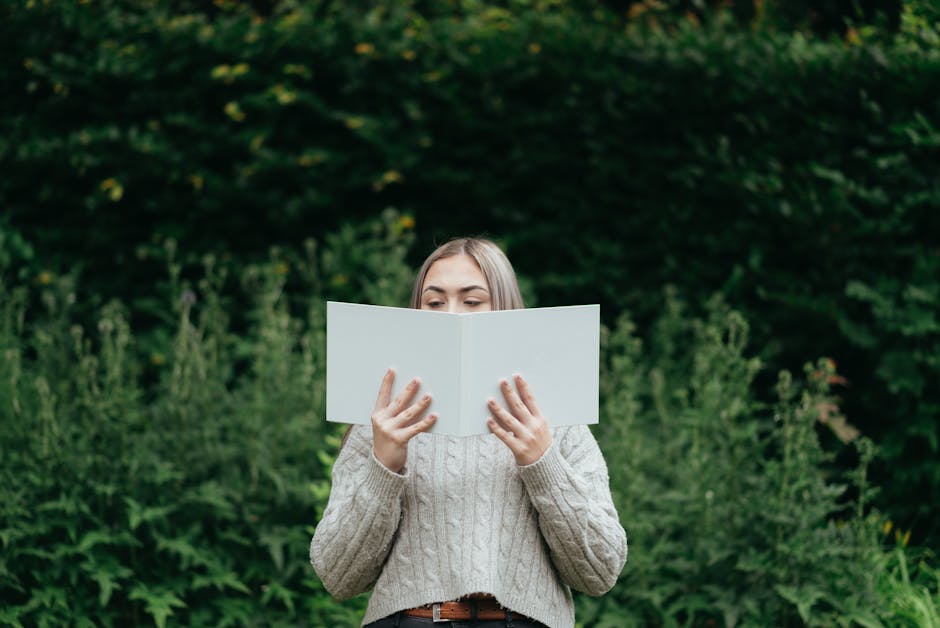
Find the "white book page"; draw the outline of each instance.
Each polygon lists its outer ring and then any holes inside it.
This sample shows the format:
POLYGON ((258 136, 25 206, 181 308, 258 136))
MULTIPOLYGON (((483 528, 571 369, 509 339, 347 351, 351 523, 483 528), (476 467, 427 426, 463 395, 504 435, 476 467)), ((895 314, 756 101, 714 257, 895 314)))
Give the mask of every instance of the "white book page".
POLYGON ((527 379, 540 409, 551 427, 598 422, 599 305, 531 309, 462 314, 329 302, 327 306, 327 420, 339 422, 369 424, 381 379, 389 366, 397 371, 393 397, 416 375, 423 379, 419 395, 429 392, 434 397, 430 409, 439 415, 432 433, 464 436, 488 433, 486 399, 493 396, 502 406, 507 407, 497 382, 518 373, 527 379))
POLYGON ((498 384, 503 377, 513 383, 512 376, 517 373, 524 377, 550 427, 597 423, 599 390, 599 305, 524 309, 466 315, 469 332, 465 336, 465 355, 469 356, 469 369, 464 373, 465 401, 461 435, 489 433, 486 420, 490 415, 485 401, 491 396, 507 410, 507 404, 498 384))
POLYGON ((414 377, 421 377, 422 383, 414 402, 425 393, 431 393, 433 398, 430 410, 439 414, 434 430, 443 433, 457 433, 459 429, 459 318, 455 315, 411 309, 327 302, 327 421, 369 425, 381 382, 389 366, 396 372, 392 398, 414 377))

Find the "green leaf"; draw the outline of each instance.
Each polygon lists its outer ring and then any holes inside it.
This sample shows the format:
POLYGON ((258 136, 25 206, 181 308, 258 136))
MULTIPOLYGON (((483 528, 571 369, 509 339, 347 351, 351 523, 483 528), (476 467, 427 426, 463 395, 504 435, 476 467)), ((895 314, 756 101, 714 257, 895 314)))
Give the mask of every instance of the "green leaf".
POLYGON ((0 624, 1 624, 15 628, 22 628, 23 624, 20 622, 19 618, 23 611, 23 607, 5 606, 0 608, 0 624))
POLYGON ((279 583, 275 582, 270 583, 262 586, 262 594, 261 598, 262 604, 267 605, 273 600, 279 601, 293 614, 294 608, 293 598, 295 594, 291 591, 279 583))
POLYGON ((192 565, 205 565, 211 563, 212 559, 211 549, 207 548, 197 548, 193 542, 196 537, 196 524, 185 535, 176 537, 167 537, 157 534, 153 535, 157 541, 156 546, 159 551, 164 551, 179 557, 181 565, 185 567, 192 565))
POLYGON ((128 524, 131 530, 136 530, 142 523, 150 523, 164 519, 171 513, 175 511, 177 507, 173 505, 161 506, 154 507, 149 505, 145 507, 131 497, 125 497, 125 501, 128 506, 128 524))
POLYGON ((158 628, 164 628, 168 617, 173 614, 173 608, 185 608, 186 604, 171 591, 163 589, 152 589, 142 584, 138 584, 130 592, 129 599, 142 601, 145 605, 145 611, 153 617, 158 628))
POLYGON ((107 606, 115 590, 121 589, 120 580, 130 578, 134 572, 129 568, 119 563, 115 557, 107 555, 105 556, 94 556, 83 562, 82 569, 99 585, 99 604, 103 607, 107 606))
POLYGON ((810 619, 810 611, 813 605, 821 598, 825 596, 825 593, 814 588, 810 587, 800 587, 800 588, 783 585, 777 585, 773 588, 782 597, 796 606, 799 614, 804 623, 809 623, 810 619))
POLYGON ((259 540, 262 545, 267 548, 273 562, 278 571, 282 571, 284 566, 284 546, 288 543, 289 539, 285 537, 285 530, 278 528, 261 531, 259 535, 259 540))
POLYGON ((88 532, 82 536, 75 549, 79 553, 87 553, 90 549, 99 544, 112 544, 114 539, 109 531, 94 530, 88 532))
POLYGON ((193 577, 192 586, 195 590, 211 586, 220 591, 227 587, 246 594, 250 594, 251 590, 238 578, 238 574, 231 570, 216 564, 207 565, 207 572, 193 577))

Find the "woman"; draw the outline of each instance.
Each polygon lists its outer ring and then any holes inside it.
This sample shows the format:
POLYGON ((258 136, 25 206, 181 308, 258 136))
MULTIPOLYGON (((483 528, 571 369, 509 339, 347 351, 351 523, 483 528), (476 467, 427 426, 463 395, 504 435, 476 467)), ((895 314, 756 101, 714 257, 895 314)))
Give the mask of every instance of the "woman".
MULTIPOLYGON (((352 426, 334 466, 330 499, 310 545, 311 562, 329 592, 340 600, 373 589, 363 623, 371 628, 427 626, 435 619, 476 620, 470 625, 567 628, 575 626, 571 588, 598 596, 612 588, 626 559, 626 538, 610 496, 606 466, 596 442, 586 426, 549 429, 524 378, 499 382, 504 400, 479 400, 489 406, 491 435, 461 438, 426 434, 435 422, 430 395, 419 396, 420 382, 416 377, 394 398, 390 397, 395 375, 390 369, 381 384, 370 426, 352 426)), ((411 307, 448 312, 476 312, 524 307, 512 267, 500 249, 488 240, 465 238, 442 244, 421 266, 413 290, 411 307)))

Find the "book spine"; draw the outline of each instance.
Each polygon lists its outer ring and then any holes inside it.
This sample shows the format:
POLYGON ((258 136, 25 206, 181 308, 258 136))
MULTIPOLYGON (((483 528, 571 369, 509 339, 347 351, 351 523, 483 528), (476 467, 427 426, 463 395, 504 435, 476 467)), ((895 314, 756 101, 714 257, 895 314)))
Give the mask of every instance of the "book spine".
POLYGON ((460 330, 458 351, 459 359, 459 371, 458 382, 459 392, 458 397, 460 406, 458 411, 459 436, 467 436, 470 432, 470 422, 473 416, 471 399, 472 389, 471 379, 472 367, 474 317, 468 315, 458 316, 460 330))

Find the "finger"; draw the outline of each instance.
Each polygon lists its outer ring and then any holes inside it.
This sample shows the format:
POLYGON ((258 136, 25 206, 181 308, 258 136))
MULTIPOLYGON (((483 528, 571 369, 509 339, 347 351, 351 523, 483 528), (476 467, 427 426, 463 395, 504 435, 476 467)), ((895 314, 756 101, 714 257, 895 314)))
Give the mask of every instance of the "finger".
POLYGON ((402 409, 406 407, 411 401, 420 387, 420 379, 416 377, 411 380, 405 387, 391 402, 388 406, 388 415, 394 416, 400 413, 402 409))
POLYGON ((394 382, 395 374, 393 369, 389 368, 384 375, 382 380, 374 409, 374 413, 388 406, 392 388, 394 382))
POLYGON ((502 441, 512 450, 515 451, 516 445, 514 435, 499 425, 494 419, 490 418, 487 422, 488 426, 493 434, 497 436, 502 441))
POLYGON ((406 435, 406 440, 409 440, 418 434, 427 431, 433 426, 437 419, 437 414, 431 414, 408 427, 405 433, 406 435))
POLYGON ((417 417, 419 420, 431 404, 432 398, 431 394, 425 394, 421 399, 394 417, 395 427, 403 427, 411 424, 417 417))
POLYGON ((541 413, 536 403, 534 396, 528 383, 520 374, 515 374, 514 379, 519 392, 520 397, 522 401, 533 416, 541 416, 541 413))
POLYGON ((509 407, 509 409, 514 416, 522 422, 525 422, 529 417, 529 412, 514 388, 506 379, 500 380, 500 387, 509 407))
POLYGON ((525 427, 518 419, 505 409, 498 404, 493 398, 488 401, 488 406, 492 416, 500 426, 513 434, 518 436, 525 427))

